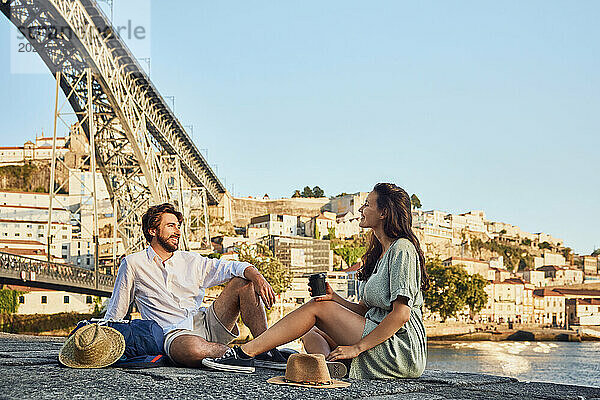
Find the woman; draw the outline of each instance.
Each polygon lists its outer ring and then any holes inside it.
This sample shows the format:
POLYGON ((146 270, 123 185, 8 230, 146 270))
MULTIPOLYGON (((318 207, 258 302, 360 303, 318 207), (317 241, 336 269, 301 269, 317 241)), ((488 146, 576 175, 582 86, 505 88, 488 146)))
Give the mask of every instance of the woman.
POLYGON ((423 302, 422 290, 426 290, 428 285, 423 253, 416 237, 412 231, 411 203, 408 194, 398 186, 388 183, 378 183, 368 196, 366 202, 359 210, 361 214, 360 227, 372 229, 370 243, 358 274, 360 281, 360 303, 352 303, 340 297, 327 285, 327 296, 312 300, 289 314, 255 339, 241 346, 230 349, 219 359, 205 359, 203 364, 212 368, 248 372, 254 356, 301 337, 308 353, 323 353, 329 361, 351 360, 350 377, 360 379, 378 379, 408 377, 419 377, 425 368, 426 360, 426 339, 421 310, 423 302))

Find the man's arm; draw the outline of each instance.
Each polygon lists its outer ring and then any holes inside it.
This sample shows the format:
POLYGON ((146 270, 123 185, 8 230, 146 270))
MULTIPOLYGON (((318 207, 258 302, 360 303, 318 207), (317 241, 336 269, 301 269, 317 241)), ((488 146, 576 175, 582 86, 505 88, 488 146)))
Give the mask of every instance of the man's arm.
POLYGON ((257 294, 263 301, 266 307, 269 309, 272 307, 275 302, 276 298, 275 293, 270 284, 266 280, 260 273, 256 267, 251 265, 245 268, 244 273, 245 278, 253 283, 254 289, 257 294))
POLYGON ((104 318, 107 319, 123 319, 126 315, 134 296, 134 281, 132 268, 127 263, 126 258, 123 258, 119 267, 112 294, 104 318))
POLYGON ((275 294, 271 286, 254 266, 246 262, 241 262, 218 259, 213 259, 202 257, 202 264, 204 269, 203 273, 204 281, 203 286, 207 288, 225 283, 234 277, 238 277, 246 279, 250 281, 254 284, 254 288, 257 294, 263 301, 266 307, 269 308, 275 303, 275 294))

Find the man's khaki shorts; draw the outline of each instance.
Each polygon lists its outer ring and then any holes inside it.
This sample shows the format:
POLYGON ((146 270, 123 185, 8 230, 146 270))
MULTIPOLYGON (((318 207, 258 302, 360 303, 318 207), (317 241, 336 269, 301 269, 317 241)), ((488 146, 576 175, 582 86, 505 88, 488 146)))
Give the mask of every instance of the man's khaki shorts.
POLYGON ((228 330, 221 322, 216 315, 212 303, 208 309, 199 311, 194 317, 194 330, 180 329, 176 329, 168 332, 165 337, 164 346, 165 353, 173 360, 170 354, 170 347, 174 339, 183 335, 189 335, 198 336, 210 342, 220 343, 226 345, 233 341, 240 334, 236 324, 234 327, 233 332, 228 330))

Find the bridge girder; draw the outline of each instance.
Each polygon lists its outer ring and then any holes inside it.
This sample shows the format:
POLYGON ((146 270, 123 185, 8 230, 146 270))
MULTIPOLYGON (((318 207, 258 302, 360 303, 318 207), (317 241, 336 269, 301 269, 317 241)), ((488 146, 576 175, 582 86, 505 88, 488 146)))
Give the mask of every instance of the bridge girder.
POLYGON ((171 110, 117 33, 112 30, 111 24, 93 0, 1 0, 0 9, 23 33, 48 67, 51 73, 61 72, 61 87, 89 138, 89 125, 86 119, 88 95, 86 76, 92 73, 92 91, 97 161, 118 216, 118 231, 125 243, 127 252, 137 250, 145 244, 141 230, 141 216, 149 205, 167 201, 173 197, 168 186, 160 179, 163 169, 159 157, 167 155, 177 158, 187 186, 204 188, 209 203, 215 204, 225 189, 171 110))

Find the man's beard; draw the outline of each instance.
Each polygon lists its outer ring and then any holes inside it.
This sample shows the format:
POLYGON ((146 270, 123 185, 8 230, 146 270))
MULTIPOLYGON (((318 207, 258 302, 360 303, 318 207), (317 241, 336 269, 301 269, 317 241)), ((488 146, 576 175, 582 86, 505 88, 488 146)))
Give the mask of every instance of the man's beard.
POLYGON ((159 233, 157 236, 157 242, 167 251, 171 253, 177 250, 178 248, 178 241, 176 245, 173 245, 167 241, 173 236, 163 236, 159 233))

